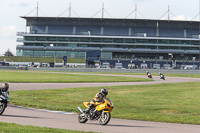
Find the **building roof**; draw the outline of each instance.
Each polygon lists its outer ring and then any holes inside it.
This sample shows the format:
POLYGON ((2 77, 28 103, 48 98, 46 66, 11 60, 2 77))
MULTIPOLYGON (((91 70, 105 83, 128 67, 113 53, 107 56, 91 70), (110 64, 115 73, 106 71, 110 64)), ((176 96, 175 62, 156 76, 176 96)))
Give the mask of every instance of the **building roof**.
POLYGON ((156 26, 162 27, 162 26, 166 27, 166 26, 171 28, 175 27, 176 28, 199 28, 200 22, 198 21, 191 21, 173 20, 165 20, 147 19, 129 19, 111 18, 86 18, 68 17, 30 17, 22 16, 20 17, 26 19, 27 23, 27 26, 34 25, 81 25, 100 26, 124 26, 129 27, 127 26, 134 27, 158 27, 156 26))

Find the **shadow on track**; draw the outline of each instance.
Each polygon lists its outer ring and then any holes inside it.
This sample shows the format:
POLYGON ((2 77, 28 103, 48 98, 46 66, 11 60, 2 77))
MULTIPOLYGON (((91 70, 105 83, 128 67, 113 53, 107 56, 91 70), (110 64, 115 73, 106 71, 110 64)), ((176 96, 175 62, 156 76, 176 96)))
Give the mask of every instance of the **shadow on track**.
MULTIPOLYGON (((127 125, 113 124, 108 124, 104 126, 108 126, 119 127, 137 127, 146 128, 150 128, 152 126, 137 126, 131 125, 127 125)), ((102 126, 98 123, 83 123, 86 124, 97 125, 102 126)))

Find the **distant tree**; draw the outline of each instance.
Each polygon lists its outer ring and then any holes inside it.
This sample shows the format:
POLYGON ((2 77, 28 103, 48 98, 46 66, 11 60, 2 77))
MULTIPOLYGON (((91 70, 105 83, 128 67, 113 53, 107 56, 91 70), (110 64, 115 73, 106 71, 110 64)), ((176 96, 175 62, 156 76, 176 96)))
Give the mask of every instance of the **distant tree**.
POLYGON ((10 50, 9 48, 5 53, 4 56, 14 56, 10 50))

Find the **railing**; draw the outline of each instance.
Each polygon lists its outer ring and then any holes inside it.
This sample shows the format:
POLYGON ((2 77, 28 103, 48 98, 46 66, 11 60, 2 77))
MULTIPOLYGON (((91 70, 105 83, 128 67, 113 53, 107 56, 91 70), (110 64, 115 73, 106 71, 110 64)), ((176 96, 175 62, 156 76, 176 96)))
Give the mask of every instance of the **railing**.
POLYGON ((101 35, 100 33, 98 34, 92 34, 92 33, 89 35, 82 34, 78 33, 74 34, 64 33, 39 33, 31 32, 33 33, 27 32, 17 32, 18 37, 19 36, 23 36, 25 34, 37 34, 46 35, 44 34, 49 35, 76 35, 91 36, 119 36, 124 37, 122 36, 127 37, 134 37, 145 38, 149 37, 158 38, 186 38, 195 39, 199 39, 199 37, 190 36, 184 37, 169 36, 147 36, 149 35, 145 36, 130 35, 126 34, 128 35, 113 34, 105 34, 101 35))

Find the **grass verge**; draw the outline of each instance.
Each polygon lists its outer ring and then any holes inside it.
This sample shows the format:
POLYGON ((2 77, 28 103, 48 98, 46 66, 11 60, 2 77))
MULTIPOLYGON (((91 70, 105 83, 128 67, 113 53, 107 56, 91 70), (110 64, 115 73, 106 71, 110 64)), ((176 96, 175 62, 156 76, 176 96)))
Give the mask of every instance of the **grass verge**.
POLYGON ((91 132, 75 131, 61 129, 49 128, 44 127, 30 126, 25 126, 17 124, 12 123, 8 123, 0 122, 0 133, 93 133, 91 132))
POLYGON ((37 72, 19 71, 0 71, 0 82, 4 82, 21 83, 56 83, 81 82, 138 82, 147 81, 151 81, 150 79, 134 78, 127 77, 113 76, 108 76, 90 75, 73 74, 61 73, 53 73, 37 72))
MULTIPOLYGON (((150 121, 155 121, 176 123, 195 124, 200 124, 200 112, 199 114, 200 106, 199 107, 200 101, 199 97, 200 93, 200 82, 195 82, 193 83, 187 83, 165 84, 146 85, 128 86, 124 86, 108 87, 109 93, 108 97, 112 100, 115 106, 114 110, 112 112, 112 117, 126 119, 130 119, 150 121)), ((94 88, 77 88, 53 90, 41 90, 27 91, 23 90, 10 92, 11 104, 29 107, 45 109, 54 110, 73 112, 79 112, 75 107, 79 106, 83 107, 82 102, 86 101, 90 101, 96 93, 100 91, 99 86, 94 88)))

